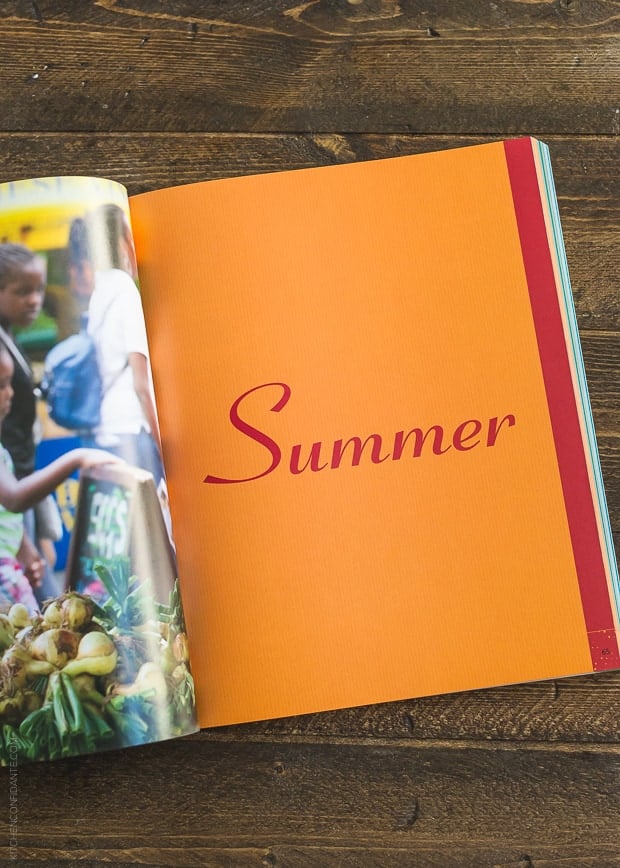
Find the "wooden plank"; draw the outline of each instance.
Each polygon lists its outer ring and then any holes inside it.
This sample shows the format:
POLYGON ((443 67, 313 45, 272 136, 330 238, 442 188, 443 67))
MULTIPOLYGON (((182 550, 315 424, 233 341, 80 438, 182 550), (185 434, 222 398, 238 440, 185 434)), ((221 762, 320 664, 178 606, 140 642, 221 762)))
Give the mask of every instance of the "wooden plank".
POLYGON ((168 3, 163 0, 102 0, 94 5, 72 0, 66 3, 14 4, 0 31, 0 128, 4 130, 294 131, 411 132, 466 134, 572 133, 577 126, 589 134, 613 135, 618 129, 617 94, 619 90, 615 5, 611 0, 476 4, 465 1, 429 4, 376 0, 372 2, 275 2, 250 11, 243 2, 168 3))
MULTIPOLYGON (((16 132, 0 132, 0 182, 44 175, 66 174, 69 170, 83 174, 97 174, 112 178, 126 185, 130 195, 168 186, 218 178, 414 154, 472 145, 509 137, 505 135, 439 135, 343 134, 335 132, 317 134, 205 133, 84 133, 48 132, 35 135, 16 132)), ((618 142, 613 136, 552 136, 544 137, 550 148, 557 193, 568 215, 579 217, 583 209, 602 218, 618 220, 618 142)))
POLYGON ((66 868, 67 862, 77 861, 92 868, 106 864, 123 865, 174 866, 178 868, 245 868, 323 868, 330 866, 341 868, 409 868, 413 865, 429 868, 480 868, 487 865, 496 868, 564 868, 617 868, 620 861, 611 848, 592 843, 586 846, 587 851, 596 855, 583 855, 584 847, 530 846, 526 840, 522 847, 506 845, 485 845, 461 843, 457 847, 438 842, 431 846, 372 846, 276 844, 268 847, 234 847, 188 846, 171 843, 166 846, 142 846, 119 849, 108 846, 64 849, 30 848, 22 850, 20 865, 37 865, 43 861, 48 868, 66 868), (536 852, 535 863, 529 853, 536 852))
MULTIPOLYGON (((620 436, 620 332, 592 331, 584 329, 581 334, 581 345, 596 429, 599 437, 620 436)), ((610 450, 614 447, 610 444, 610 450)))
POLYGON ((415 743, 399 746, 267 742, 243 743, 237 736, 230 742, 190 738, 123 752, 122 762, 105 763, 92 757, 20 769, 18 781, 21 813, 19 821, 20 864, 64 858, 108 859, 116 864, 228 864, 211 859, 216 852, 234 864, 279 865, 322 865, 336 857, 338 864, 392 864, 379 859, 398 854, 401 864, 457 864, 537 864, 537 860, 588 859, 609 865, 617 855, 617 751, 602 748, 567 751, 513 747, 490 749, 485 745, 452 748, 415 743), (62 793, 63 813, 49 792, 51 770, 55 792, 62 793), (365 852, 372 854, 370 861, 355 862, 365 852), (566 815, 573 817, 573 827, 566 826, 566 815))

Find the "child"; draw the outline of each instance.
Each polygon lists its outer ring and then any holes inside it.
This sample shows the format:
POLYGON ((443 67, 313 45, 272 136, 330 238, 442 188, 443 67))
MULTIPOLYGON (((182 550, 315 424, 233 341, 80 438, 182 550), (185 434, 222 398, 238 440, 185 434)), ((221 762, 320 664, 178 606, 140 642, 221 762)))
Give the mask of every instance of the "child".
MULTIPOLYGON (((46 287, 46 265, 44 260, 23 244, 0 243, 0 338, 6 345, 13 357, 14 367, 12 386, 14 392, 10 411, 2 423, 1 441, 12 459, 14 474, 18 480, 32 473, 35 466, 35 443, 34 428, 36 417, 36 405, 32 373, 29 362, 13 340, 14 329, 27 326, 33 322, 41 311, 46 287)), ((34 564, 43 571, 37 581, 35 595, 40 602, 59 593, 50 566, 41 558, 44 548, 54 551, 52 540, 46 538, 45 528, 39 525, 40 512, 45 512, 46 502, 42 501, 34 508, 25 512, 24 521, 27 537, 32 540, 23 554, 23 560, 29 566, 34 564)))
MULTIPOLYGON (((5 447, 0 447, 0 607, 6 610, 15 602, 24 604, 32 615, 39 609, 30 582, 36 583, 40 577, 43 564, 32 561, 30 567, 31 582, 26 576, 23 566, 18 559, 27 547, 32 545, 24 533, 23 511, 52 492, 66 477, 78 469, 118 461, 108 453, 98 450, 79 448, 65 454, 46 467, 19 480, 15 478, 12 461, 5 447)), ((13 395, 12 380, 14 369, 13 358, 4 344, 0 343, 0 434, 3 421, 10 411, 13 395)))
POLYGON ((46 271, 44 261, 27 247, 18 244, 2 243, 0 247, 0 325, 4 333, 1 340, 8 345, 15 362, 13 385, 15 393, 11 409, 2 432, 2 442, 8 449, 13 459, 17 478, 28 475, 34 470, 35 450, 33 431, 36 415, 32 376, 27 360, 16 346, 13 337, 14 329, 30 325, 41 311, 46 287, 46 271))

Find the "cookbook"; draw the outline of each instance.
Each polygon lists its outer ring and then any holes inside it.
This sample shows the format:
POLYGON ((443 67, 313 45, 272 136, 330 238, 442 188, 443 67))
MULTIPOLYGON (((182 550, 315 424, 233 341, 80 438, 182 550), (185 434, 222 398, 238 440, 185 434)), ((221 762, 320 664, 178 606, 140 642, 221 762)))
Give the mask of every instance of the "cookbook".
POLYGON ((536 139, 524 138, 425 154, 211 181, 134 195, 113 181, 79 177, 28 179, 0 185, 0 404, 4 466, 0 478, 0 752, 3 764, 63 757, 167 739, 209 727, 619 668, 620 587, 548 150, 536 139), (28 400, 35 405, 34 466, 23 471, 10 433, 28 400))

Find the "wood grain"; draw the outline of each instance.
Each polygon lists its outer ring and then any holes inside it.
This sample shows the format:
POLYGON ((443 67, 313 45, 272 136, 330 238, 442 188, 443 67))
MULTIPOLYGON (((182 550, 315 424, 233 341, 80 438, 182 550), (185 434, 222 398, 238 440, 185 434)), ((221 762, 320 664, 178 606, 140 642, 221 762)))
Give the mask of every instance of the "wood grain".
MULTIPOLYGON (((620 81, 619 6, 612 0, 434 0, 272 0, 255 3, 209 0, 0 1, 0 181, 57 174, 98 174, 124 182, 131 193, 206 179, 416 153, 527 134, 549 142, 616 549, 620 551, 620 295, 618 288, 620 81)), ((605 868, 618 865, 620 672, 440 696, 210 730, 180 741, 18 769, 18 865, 262 866, 385 868, 393 866, 546 868, 605 868)), ((7 838, 9 778, 0 771, 0 863, 11 862, 7 838)))
POLYGON ((511 864, 534 852, 536 859, 607 858, 616 854, 614 827, 618 805, 614 795, 619 767, 617 751, 607 748, 568 750, 478 744, 448 748, 414 742, 387 747, 380 744, 330 743, 308 739, 296 742, 240 741, 238 735, 211 743, 203 736, 125 752, 122 763, 103 764, 94 757, 55 765, 55 787, 63 792, 65 815, 59 817, 56 804, 39 802, 36 788, 45 786, 46 770, 40 766, 24 774, 23 798, 37 800, 37 816, 23 824, 22 856, 37 862, 64 853, 82 857, 152 864, 167 853, 170 865, 212 865, 211 848, 236 865, 237 853, 251 865, 323 864, 333 856, 345 865, 376 864, 393 855, 430 865, 473 864, 485 856, 511 864), (564 812, 578 809, 582 818, 582 829, 565 829, 564 812), (40 826, 51 830, 44 845, 39 838, 40 826), (76 830, 90 825, 86 842, 76 830), (108 787, 114 790, 114 803, 109 799, 108 787), (205 819, 197 828, 196 815, 205 819))
POLYGON ((159 0, 101 0, 96 4, 73 1, 60 4, 41 0, 34 6, 26 2, 13 6, 0 35, 0 129, 7 130, 294 131, 398 132, 495 135, 573 133, 576 123, 590 134, 613 135, 618 129, 617 97, 620 77, 614 33, 618 12, 615 2, 575 0, 487 3, 436 3, 357 0, 261 3, 256 10, 242 2, 169 2, 159 0))

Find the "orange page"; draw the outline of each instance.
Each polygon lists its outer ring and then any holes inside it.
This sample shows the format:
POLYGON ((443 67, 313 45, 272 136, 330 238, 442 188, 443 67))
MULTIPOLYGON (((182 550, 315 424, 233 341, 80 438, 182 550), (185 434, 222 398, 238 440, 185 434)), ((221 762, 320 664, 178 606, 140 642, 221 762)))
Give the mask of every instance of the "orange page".
POLYGON ((130 204, 137 249, 201 726, 216 725, 583 672, 618 664, 604 554, 600 546, 568 359, 556 371, 547 348, 565 332, 544 318, 555 303, 533 295, 539 261, 549 256, 548 242, 524 237, 526 211, 543 212, 518 179, 535 175, 529 139, 418 156, 210 182, 133 197, 130 204), (572 397, 567 420, 559 418, 564 388, 572 397), (577 517, 573 505, 585 498, 587 508, 577 517))

